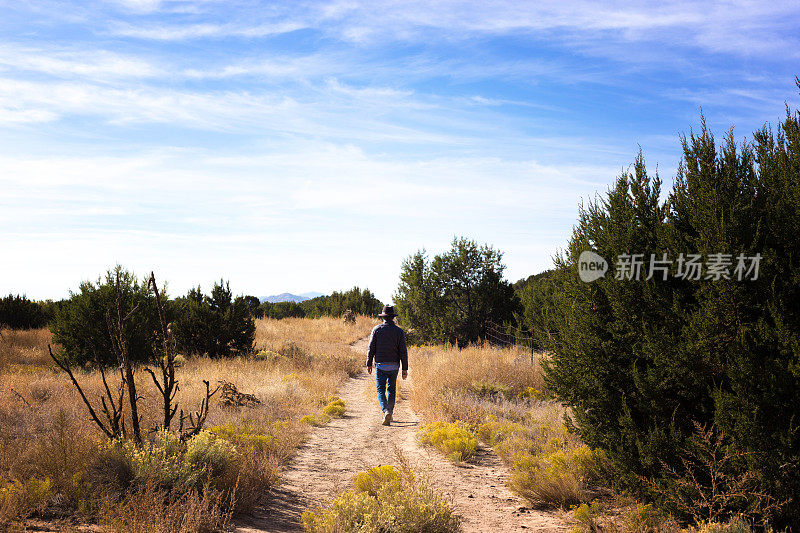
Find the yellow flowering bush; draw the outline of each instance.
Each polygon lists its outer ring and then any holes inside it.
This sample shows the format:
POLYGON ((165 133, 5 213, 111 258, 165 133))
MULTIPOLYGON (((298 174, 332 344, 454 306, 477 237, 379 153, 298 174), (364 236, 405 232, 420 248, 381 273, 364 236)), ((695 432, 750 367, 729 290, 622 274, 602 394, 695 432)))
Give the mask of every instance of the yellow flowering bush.
POLYGON ((596 501, 589 503, 584 503, 577 506, 573 509, 571 518, 579 525, 578 532, 584 531, 589 532, 601 531, 602 526, 600 520, 602 509, 600 502, 596 501))
MULTIPOLYGON (((361 472, 355 475, 353 479, 353 483, 357 491, 366 493, 373 497, 377 498, 380 490, 385 487, 390 486, 394 486, 402 481, 401 471, 389 465, 375 467, 367 471, 361 472)), ((407 471, 406 476, 411 476, 410 480, 413 481, 413 473, 407 471)))
POLYGON ((237 447, 242 449, 249 448, 260 451, 267 450, 274 447, 276 443, 276 439, 274 435, 268 434, 264 434, 262 430, 254 426, 246 425, 227 424, 208 427, 206 431, 217 437, 227 440, 237 447))
POLYGON ((726 523, 714 522, 708 522, 696 528, 691 528, 686 531, 692 533, 752 533, 753 530, 746 520, 739 518, 734 518, 726 523))
POLYGON ((548 454, 522 456, 514 463, 513 470, 508 480, 509 488, 532 503, 544 503, 562 507, 573 504, 589 501, 591 495, 588 485, 599 477, 606 460, 602 451, 593 450, 584 445, 568 450, 562 448, 548 454))
POLYGON ((221 476, 237 461, 239 455, 235 447, 227 440, 220 438, 208 431, 202 431, 189 440, 186 447, 185 462, 195 471, 208 470, 211 475, 216 477, 221 476))
POLYGON ((211 477, 222 477, 235 468, 239 455, 233 444, 209 431, 202 431, 184 443, 177 434, 162 429, 155 433, 150 441, 137 445, 131 440, 112 440, 101 446, 101 450, 106 458, 104 464, 112 464, 115 457, 129 473, 123 477, 131 476, 131 481, 154 483, 162 487, 197 486, 211 477))
POLYGON ((194 481, 191 470, 183 461, 185 447, 178 436, 168 431, 160 430, 153 436, 152 440, 137 446, 133 441, 121 439, 111 440, 101 446, 101 450, 107 458, 116 457, 124 463, 134 480, 151 480, 163 486, 172 486, 194 481))
POLYGON ((323 413, 333 418, 342 418, 346 411, 345 402, 338 397, 334 397, 325 407, 323 410, 323 413))
POLYGON ((475 435, 471 432, 461 423, 449 423, 440 421, 428 424, 422 427, 419 432, 420 442, 433 446, 442 452, 450 459, 454 461, 466 461, 476 454, 478 441, 475 435))
POLYGON ((321 412, 316 414, 305 415, 299 420, 303 423, 316 427, 320 427, 326 425, 330 421, 330 417, 321 412))
POLYGON ((414 476, 409 469, 397 469, 391 466, 379 466, 354 476, 354 488, 338 496, 328 508, 304 511, 302 518, 305 529, 312 533, 337 533, 343 531, 356 531, 364 533, 374 533, 390 531, 424 531, 428 533, 451 533, 459 530, 459 519, 452 511, 446 501, 414 476))
POLYGON ((48 478, 41 478, 33 477, 24 482, 15 479, 10 480, 0 477, 0 526, 3 525, 4 516, 17 516, 43 510, 55 493, 52 481, 48 478))
POLYGON ((258 361, 264 361, 275 362, 281 359, 281 354, 271 350, 260 350, 253 358, 258 361))
POLYGON ((545 400, 545 394, 533 387, 527 387, 516 396, 520 399, 527 400, 534 400, 541 401, 545 400))

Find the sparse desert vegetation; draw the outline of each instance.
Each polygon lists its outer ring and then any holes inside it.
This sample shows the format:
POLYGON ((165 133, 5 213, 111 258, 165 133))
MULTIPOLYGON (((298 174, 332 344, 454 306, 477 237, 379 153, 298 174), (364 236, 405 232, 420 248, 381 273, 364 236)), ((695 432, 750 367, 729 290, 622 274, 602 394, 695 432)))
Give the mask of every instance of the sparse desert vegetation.
MULTIPOLYGON (((217 358, 187 355, 175 372, 180 388, 175 399, 187 411, 197 408, 205 388, 203 379, 233 383, 239 391, 253 395, 261 402, 253 407, 225 407, 213 399, 203 432, 185 442, 170 432, 148 432, 142 446, 107 440, 90 420, 70 379, 53 364, 46 352, 51 336, 47 330, 4 330, 0 342, 0 359, 3 368, 0 389, 0 523, 9 528, 30 516, 99 522, 119 531, 209 531, 225 525, 232 511, 248 510, 276 480, 279 470, 303 439, 310 426, 300 420, 306 415, 341 416, 346 407, 334 396, 341 382, 359 369, 362 363, 351 351, 348 343, 367 334, 375 320, 359 316, 354 325, 331 318, 284 321, 266 319, 256 320, 256 347, 276 353, 276 357, 264 359, 248 356, 217 358)), ((156 427, 161 417, 159 395, 149 375, 139 369, 136 374, 142 428, 156 427)), ((90 401, 96 402, 105 388, 98 371, 79 369, 74 371, 90 401)), ((112 390, 119 386, 119 376, 106 375, 112 390)))
POLYGON ((800 1, 436 1, 0 0, 0 527, 0 531, 209 533, 421 531, 591 533, 800 533, 800 1))
MULTIPOLYGON (((502 252, 463 237, 454 239, 449 251, 429 257, 421 250, 403 262, 397 295, 399 316, 413 344, 411 406, 426 422, 417 429, 416 413, 405 422, 406 447, 431 446, 448 458, 439 469, 474 467, 492 451, 508 468, 506 487, 533 507, 562 510, 582 531, 745 531, 797 525, 798 434, 793 414, 798 401, 797 240, 787 239, 800 214, 797 198, 800 115, 788 110, 776 133, 767 125, 739 145, 731 133, 720 146, 706 125, 681 139, 682 161, 668 197, 661 194, 661 178, 648 174, 642 153, 606 194, 583 207, 567 248, 555 258, 555 268, 512 285, 503 278, 502 252), (585 255, 618 259, 618 275, 587 278, 578 275, 585 255), (643 260, 634 274, 619 267, 635 257, 643 260), (696 262, 691 276, 685 253, 696 262)), ((234 296, 222 280, 206 295, 194 288, 184 297, 161 301, 154 275, 141 281, 119 266, 62 302, 34 302, 12 294, 0 301, 4 328, 0 330, 0 525, 17 528, 30 516, 93 521, 124 532, 149 529, 203 531, 224 528, 234 513, 253 508, 313 426, 343 430, 350 409, 369 417, 363 400, 348 392, 349 407, 339 396, 339 386, 362 370, 363 360, 350 346, 367 335, 377 320, 351 312, 376 311, 379 303, 370 291, 358 289, 313 299, 309 314, 299 304, 262 306, 255 296, 234 296), (50 330, 29 328, 50 321, 50 330), (223 393, 211 407, 219 383, 223 393), (312 320, 295 315, 329 315, 312 320)), ((308 531, 455 530, 459 521, 445 502, 404 463, 370 469, 354 477, 354 488, 303 516, 308 531)), ((362 441, 374 444, 374 431, 362 441)))
POLYGON ((465 349, 422 347, 416 350, 414 405, 431 422, 463 424, 513 468, 508 486, 530 502, 565 507, 583 505, 581 514, 592 513, 591 501, 612 489, 641 497, 641 514, 671 516, 679 525, 702 528, 712 524, 750 523, 755 527, 798 527, 800 444, 794 414, 798 401, 798 240, 788 238, 800 217, 797 170, 800 159, 800 113, 788 107, 776 129, 766 124, 753 133, 752 140, 737 141, 731 129, 720 143, 702 118, 700 128, 680 137, 681 158, 676 177, 664 195, 661 177, 649 171, 641 152, 607 192, 580 208, 577 225, 552 270, 520 281, 517 295, 491 298, 505 293, 500 252, 468 240, 454 239, 451 249, 428 260, 424 250, 406 258, 398 290, 400 315, 413 330, 412 337, 427 342, 448 342, 465 349), (517 343, 540 349, 548 356, 528 363, 522 351, 476 348, 476 342, 517 343), (495 318, 511 311, 515 319, 495 318), (583 257, 599 257, 596 264, 583 257))
MULTIPOLYGON (((581 531, 658 532, 679 532, 683 526, 666 511, 625 494, 616 481, 616 471, 602 450, 590 448, 564 424, 565 407, 552 398, 543 380, 542 362, 547 360, 545 355, 537 352, 532 360, 529 349, 518 347, 505 348, 472 346, 463 350, 445 346, 420 346, 410 349, 414 383, 410 396, 412 407, 428 421, 419 431, 421 442, 433 446, 453 460, 468 460, 473 453, 472 440, 476 436, 480 446, 491 448, 510 469, 506 484, 512 491, 535 507, 558 508, 568 511, 576 528, 581 531)), ((737 519, 709 521, 703 513, 703 502, 685 500, 686 509, 697 513, 697 531, 751 531, 747 521, 737 519)), ((705 434, 707 446, 692 457, 693 464, 702 469, 724 464, 725 460, 707 456, 717 450, 713 435, 705 434)), ((699 494, 705 487, 687 487, 687 494, 699 494)), ((705 473, 695 472, 696 479, 705 479, 705 473)))
POLYGON ((563 425, 563 409, 557 402, 544 400, 544 386, 539 353, 532 359, 529 351, 521 349, 472 346, 462 350, 453 347, 425 346, 412 349, 411 355, 414 366, 414 387, 411 394, 412 406, 431 422, 420 431, 422 441, 430 443, 452 458, 466 460, 475 453, 475 437, 494 450, 511 469, 508 485, 511 490, 534 505, 547 505, 565 508, 592 500, 597 484, 602 484, 605 462, 602 452, 589 449, 563 425))

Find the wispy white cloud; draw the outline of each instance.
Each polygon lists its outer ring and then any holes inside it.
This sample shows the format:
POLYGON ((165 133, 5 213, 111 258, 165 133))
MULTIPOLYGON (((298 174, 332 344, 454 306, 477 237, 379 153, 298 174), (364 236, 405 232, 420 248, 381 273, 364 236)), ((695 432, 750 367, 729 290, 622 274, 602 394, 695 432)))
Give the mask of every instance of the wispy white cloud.
POLYGON ((0 45, 0 67, 18 72, 35 72, 62 78, 79 78, 97 80, 106 80, 126 78, 149 78, 165 75, 166 71, 160 69, 142 58, 110 52, 106 50, 66 49, 45 49, 26 46, 7 45, 0 45))
MULTIPOLYGON (((415 98, 412 92, 382 87, 355 88, 330 78, 320 86, 298 93, 301 100, 287 96, 282 89, 253 92, 249 90, 192 91, 153 86, 135 88, 74 82, 24 81, 0 78, 0 122, 48 122, 78 116, 89 116, 110 124, 164 124, 219 132, 268 133, 275 135, 298 135, 319 138, 360 140, 374 142, 445 143, 468 143, 468 135, 453 133, 453 128, 444 124, 434 128, 422 124, 430 120, 429 113, 438 106, 421 98, 415 98)), ((484 128, 476 123, 471 126, 476 131, 484 128)))
POLYGON ((422 240, 432 235, 447 239, 453 230, 481 232, 486 225, 505 226, 510 220, 531 231, 541 227, 560 228, 561 236, 572 224, 554 222, 566 210, 573 214, 577 202, 560 203, 565 196, 578 198, 590 191, 601 190, 617 171, 613 167, 555 166, 529 161, 512 162, 486 158, 438 159, 410 162, 384 157, 372 157, 351 146, 330 146, 321 151, 312 145, 303 150, 298 146, 286 154, 257 157, 235 156, 234 167, 219 158, 200 154, 194 156, 117 158, 1 159, 3 167, 14 171, 0 181, 9 193, 4 202, 0 225, 42 232, 58 219, 57 228, 77 234, 100 225, 124 233, 130 229, 155 230, 178 237, 192 235, 202 240, 218 234, 254 237, 277 230, 290 240, 292 233, 307 234, 317 223, 358 225, 371 218, 391 217, 406 233, 422 240))
POLYGON ((288 21, 269 24, 248 25, 207 23, 172 26, 141 27, 129 24, 119 24, 112 26, 108 33, 115 36, 164 41, 169 41, 225 37, 234 37, 257 38, 284 34, 308 27, 301 23, 288 21))
POLYGON ((162 0, 112 0, 114 4, 118 5, 124 8, 137 12, 150 12, 158 10, 162 4, 162 0))
POLYGON ((388 1, 338 2, 336 8, 322 10, 326 18, 335 21, 344 37, 363 42, 390 36, 397 39, 416 39, 426 30, 436 29, 449 39, 466 39, 472 34, 520 34, 568 42, 576 36, 585 39, 593 34, 596 41, 610 40, 679 44, 672 40, 678 38, 688 44, 716 52, 750 55, 786 50, 786 44, 798 42, 798 37, 787 20, 796 20, 800 14, 800 5, 794 2, 729 1, 710 4, 678 1, 660 2, 645 2, 621 1, 600 3, 591 1, 561 2, 556 0, 522 3, 511 0, 502 0, 489 3, 449 0, 432 3, 419 1, 399 3, 388 1), (761 31, 767 28, 784 29, 783 36, 761 31))
POLYGON ((132 0, 92 4, 34 0, 2 8, 0 58, 0 125, 6 134, 0 152, 0 247, 9 258, 0 291, 23 290, 36 297, 56 296, 118 261, 143 272, 155 267, 182 292, 191 284, 225 276, 250 293, 342 289, 356 280, 389 298, 402 257, 423 246, 436 251, 458 233, 489 242, 506 251, 510 275, 520 277, 547 267, 552 253, 567 240, 579 199, 603 191, 643 144, 650 165, 672 170, 677 156, 676 134, 694 121, 699 105, 715 120, 758 125, 780 113, 787 83, 777 78, 790 71, 800 46, 794 26, 800 7, 789 3, 716 2, 704 5, 676 2, 489 2, 359 0, 299 3, 132 0), (388 217, 393 240, 375 245, 374 231, 385 231, 388 217))
POLYGON ((56 119, 59 116, 54 112, 41 109, 21 109, 15 106, 10 105, 7 107, 0 106, 0 124, 6 125, 25 124, 30 124, 50 122, 56 119))
MULTIPOLYGON (((67 260, 66 273, 88 277, 119 260, 136 269, 162 269, 180 293, 199 281, 235 275, 239 287, 261 288, 264 268, 240 271, 215 256, 245 258, 250 250, 273 250, 284 258, 273 268, 280 272, 289 260, 300 271, 281 273, 273 288, 283 283, 302 286, 303 277, 314 276, 322 291, 345 287, 359 279, 388 299, 395 277, 385 274, 386 265, 398 265, 404 256, 420 247, 446 243, 456 232, 490 240, 492 233, 512 222, 516 233, 502 235, 507 245, 525 249, 531 237, 554 248, 565 238, 571 223, 561 210, 575 211, 575 202, 561 203, 564 197, 574 198, 604 185, 616 171, 610 167, 543 165, 533 161, 507 161, 497 158, 437 158, 409 161, 396 157, 371 155, 353 145, 299 143, 265 154, 163 151, 120 157, 0 157, 0 185, 6 193, 0 201, 0 245, 5 250, 29 249, 28 259, 35 262, 59 251, 58 241, 72 243, 70 257, 83 256, 83 261, 67 260), (390 219, 398 231, 394 242, 373 243, 371 222, 390 219), (322 274, 301 261, 318 261, 315 255, 335 247, 322 274), (372 242, 369 256, 363 255, 366 242, 372 242), (545 227, 549 235, 543 241, 539 235, 545 227), (360 257, 356 266, 351 257, 360 257)), ((47 270, 45 263, 34 266, 32 271, 47 270)), ((28 291, 32 296, 43 297, 47 293, 28 291)), ((538 258, 546 267, 549 255, 538 258)))

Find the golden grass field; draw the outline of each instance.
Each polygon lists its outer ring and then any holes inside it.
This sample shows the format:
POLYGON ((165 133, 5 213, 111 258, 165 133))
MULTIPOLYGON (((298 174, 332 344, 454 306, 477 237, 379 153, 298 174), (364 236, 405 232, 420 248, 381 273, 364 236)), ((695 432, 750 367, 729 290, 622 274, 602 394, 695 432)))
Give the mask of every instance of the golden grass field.
POLYGON ((536 353, 532 359, 529 349, 472 346, 461 350, 451 346, 422 346, 410 348, 414 385, 410 394, 411 407, 429 423, 421 428, 420 441, 433 446, 453 460, 470 462, 476 442, 494 450, 511 470, 506 484, 515 493, 537 508, 545 507, 567 509, 577 531, 678 532, 677 522, 653 508, 613 492, 613 473, 602 451, 591 449, 564 425, 565 407, 550 398, 544 382, 541 364, 544 354, 536 353))
MULTIPOLYGON (((126 502, 130 517, 119 516, 120 510, 100 509, 89 501, 93 497, 84 480, 91 474, 86 469, 98 455, 102 439, 68 377, 56 369, 46 350, 51 338, 48 329, 24 331, 3 330, 0 339, 0 527, 7 527, 33 514, 59 514, 45 496, 62 495, 63 513, 108 523, 113 529, 130 530, 149 521, 170 520, 182 524, 190 507, 205 504, 187 497, 183 507, 173 502, 172 516, 147 514, 148 505, 140 501, 160 497, 156 492, 141 491, 141 500, 126 502)), ((236 510, 248 507, 275 480, 280 469, 311 427, 300 419, 321 412, 347 376, 357 373, 363 364, 348 345, 368 334, 377 321, 359 316, 355 324, 346 324, 335 318, 270 320, 257 320, 256 351, 274 352, 271 357, 238 357, 226 360, 190 356, 176 372, 180 388, 176 400, 184 411, 196 410, 204 391, 204 378, 214 385, 220 380, 232 382, 239 391, 255 395, 262 403, 254 408, 225 408, 213 398, 205 427, 228 433, 255 435, 269 446, 260 446, 258 458, 250 458, 250 482, 244 477, 238 480, 236 510)), ((142 429, 154 427, 161 416, 160 398, 148 374, 140 370, 136 375, 142 429)), ((99 372, 75 372, 90 401, 99 402, 102 386, 99 372)), ((118 385, 120 377, 107 373, 112 391, 118 385)))
MULTIPOLYGON (((360 316, 353 325, 334 318, 257 320, 254 355, 223 359, 189 356, 177 372, 180 389, 176 399, 184 411, 196 410, 204 390, 203 380, 232 382, 240 392, 252 394, 262 403, 254 408, 225 408, 213 399, 205 426, 209 434, 228 438, 234 447, 207 449, 236 465, 216 478, 223 489, 169 492, 158 483, 170 462, 160 455, 135 490, 113 499, 98 494, 98 470, 114 470, 113 456, 109 458, 106 441, 90 418, 69 378, 55 367, 46 352, 51 336, 48 330, 0 331, 0 529, 19 530, 29 517, 69 524, 94 521, 113 531, 211 531, 224 527, 234 511, 247 511, 278 478, 280 471, 313 426, 321 425, 347 407, 335 404, 340 384, 363 369, 363 359, 349 345, 367 335, 378 320, 360 316), (235 492, 236 501, 226 505, 222 498, 235 492)), ((613 475, 603 454, 586 446, 563 425, 565 408, 548 397, 541 366, 542 354, 531 355, 527 349, 486 347, 419 346, 410 348, 412 386, 408 391, 400 380, 398 389, 427 424, 420 431, 420 444, 434 446, 456 462, 470 462, 478 445, 494 450, 509 468, 508 488, 535 506, 565 509, 580 531, 678 531, 675 522, 651 508, 613 493, 613 475)), ((342 495, 327 514, 309 515, 306 526, 313 531, 334 530, 346 521, 359 522, 349 504, 366 496, 357 491, 342 495)), ((161 416, 160 398, 148 374, 140 370, 136 377, 143 428, 155 427, 161 416)), ((408 524, 424 518, 413 510, 439 503, 433 486, 404 508, 408 524)), ((98 372, 77 371, 76 376, 93 402, 97 402, 103 386, 98 372)), ((441 524, 442 531, 453 531, 458 521, 448 519, 441 524)), ((401 487, 403 473, 386 487, 401 487)), ((120 382, 118 376, 109 376, 112 389, 120 382)), ((363 392, 374 396, 374 383, 363 392)), ((149 434, 150 442, 158 442, 158 434, 149 434)))

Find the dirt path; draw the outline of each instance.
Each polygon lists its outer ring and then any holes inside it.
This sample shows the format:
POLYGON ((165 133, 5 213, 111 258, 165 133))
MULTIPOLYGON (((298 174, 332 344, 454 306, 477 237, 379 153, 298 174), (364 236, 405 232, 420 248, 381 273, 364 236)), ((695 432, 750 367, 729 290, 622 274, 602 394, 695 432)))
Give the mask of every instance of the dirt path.
MULTIPOLYGON (((272 490, 265 503, 252 516, 239 518, 236 523, 238 533, 302 531, 300 516, 305 509, 326 504, 339 493, 349 488, 350 480, 355 473, 380 464, 396 464, 393 448, 394 443, 415 472, 427 476, 431 484, 449 498, 455 511, 463 518, 463 529, 467 532, 497 532, 531 530, 556 532, 570 529, 560 513, 529 509, 504 486, 508 471, 491 450, 481 450, 474 465, 458 466, 446 460, 438 451, 417 445, 416 434, 420 421, 408 404, 408 393, 412 385, 411 379, 401 383, 401 395, 395 407, 394 421, 390 427, 381 426, 381 414, 374 396, 367 393, 375 378, 365 372, 345 382, 339 394, 348 408, 345 418, 335 419, 325 427, 315 429, 283 473, 281 484, 272 490)), ((353 350, 366 353, 366 339, 353 344, 353 350)))

